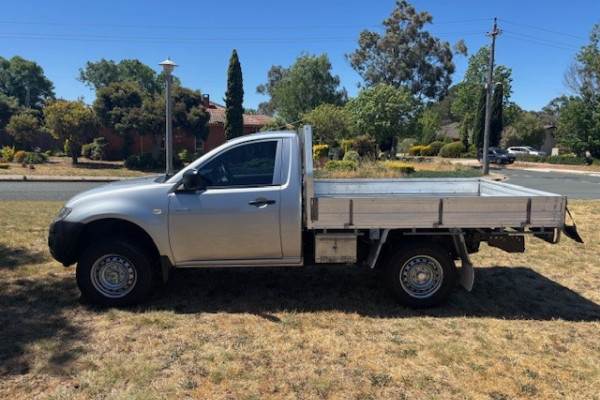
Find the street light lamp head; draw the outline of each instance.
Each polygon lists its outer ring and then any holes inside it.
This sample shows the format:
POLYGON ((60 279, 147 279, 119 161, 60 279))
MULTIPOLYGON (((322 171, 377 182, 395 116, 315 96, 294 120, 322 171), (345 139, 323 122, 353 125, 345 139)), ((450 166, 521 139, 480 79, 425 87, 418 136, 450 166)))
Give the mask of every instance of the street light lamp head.
POLYGON ((167 57, 167 59, 160 63, 158 64, 161 65, 163 68, 163 70, 166 75, 170 75, 174 69, 174 68, 178 66, 177 64, 172 61, 171 61, 169 57, 167 57))

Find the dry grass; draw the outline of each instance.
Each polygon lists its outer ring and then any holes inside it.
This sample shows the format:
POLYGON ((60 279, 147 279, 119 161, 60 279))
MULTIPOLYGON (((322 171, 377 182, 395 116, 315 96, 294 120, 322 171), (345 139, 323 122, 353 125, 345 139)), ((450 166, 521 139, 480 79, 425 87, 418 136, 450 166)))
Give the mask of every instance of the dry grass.
POLYGON ((464 177, 482 176, 480 168, 458 163, 453 163, 448 160, 439 158, 429 157, 427 158, 419 158, 417 162, 408 162, 404 161, 400 162, 381 161, 375 162, 362 162, 357 170, 351 171, 329 170, 318 168, 315 172, 315 176, 322 179, 325 178, 348 179, 359 178, 395 178, 418 177, 429 177, 436 176, 443 177, 447 176, 464 177), (404 173, 402 169, 394 167, 400 164, 413 166, 415 172, 408 174, 404 173))
POLYGON ((36 164, 32 170, 29 166, 23 166, 17 163, 9 163, 9 169, 0 169, 0 175, 25 175, 33 177, 38 176, 73 176, 77 177, 84 176, 96 177, 100 176, 105 177, 134 177, 148 175, 147 173, 125 169, 123 161, 93 161, 83 158, 79 158, 79 164, 74 167, 71 163, 71 158, 65 157, 51 157, 49 162, 44 164, 36 164))
POLYGON ((21 399, 380 399, 600 399, 600 270, 598 266, 600 201, 575 201, 571 204, 586 244, 580 245, 566 239, 554 246, 529 238, 526 254, 511 255, 485 246, 473 259, 477 266, 476 285, 472 294, 458 288, 445 306, 425 311, 408 310, 393 304, 382 290, 376 273, 354 268, 261 269, 180 271, 142 307, 120 310, 95 308, 81 301, 74 280, 73 269, 65 269, 50 259, 45 243, 48 224, 60 207, 60 203, 0 202, 0 226, 4 227, 0 248, 0 398, 21 399))

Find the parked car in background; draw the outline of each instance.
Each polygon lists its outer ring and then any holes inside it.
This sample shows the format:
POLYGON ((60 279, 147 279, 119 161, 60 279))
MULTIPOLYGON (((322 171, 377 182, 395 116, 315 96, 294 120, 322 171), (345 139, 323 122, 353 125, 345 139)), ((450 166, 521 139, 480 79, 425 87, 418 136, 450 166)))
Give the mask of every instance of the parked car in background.
POLYGON ((507 151, 512 154, 517 155, 526 155, 543 156, 547 156, 547 153, 529 146, 514 146, 508 148, 507 151))
MULTIPOLYGON (((516 158, 515 154, 512 154, 505 150, 496 147, 492 147, 488 149, 488 157, 490 163, 503 164, 513 164, 516 158)), ((482 150, 479 150, 477 158, 478 158, 479 162, 483 162, 483 154, 482 150)))

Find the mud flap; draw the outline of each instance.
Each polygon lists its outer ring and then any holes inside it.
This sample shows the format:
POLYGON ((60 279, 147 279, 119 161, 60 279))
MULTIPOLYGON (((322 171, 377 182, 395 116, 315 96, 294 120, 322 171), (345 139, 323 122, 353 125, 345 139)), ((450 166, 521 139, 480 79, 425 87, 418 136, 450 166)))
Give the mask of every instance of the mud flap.
POLYGON ((573 240, 579 243, 584 243, 583 239, 581 237, 577 231, 577 228, 574 220, 568 208, 566 208, 566 211, 569 216, 569 217, 573 223, 573 225, 565 225, 562 229, 563 233, 568 237, 573 240))
POLYGON ((454 244, 457 252, 461 260, 461 267, 459 273, 459 284, 469 292, 471 292, 474 284, 474 269, 469 257, 467 248, 463 233, 459 231, 452 235, 454 242, 454 244))

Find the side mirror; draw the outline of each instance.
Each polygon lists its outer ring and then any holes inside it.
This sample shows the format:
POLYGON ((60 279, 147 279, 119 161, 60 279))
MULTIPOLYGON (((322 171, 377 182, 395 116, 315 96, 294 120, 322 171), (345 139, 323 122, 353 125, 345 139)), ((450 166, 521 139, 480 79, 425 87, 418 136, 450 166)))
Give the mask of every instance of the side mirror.
POLYGON ((183 183, 183 187, 185 191, 191 191, 206 190, 208 182, 208 180, 201 175, 196 169, 191 169, 184 172, 182 183, 183 183))

